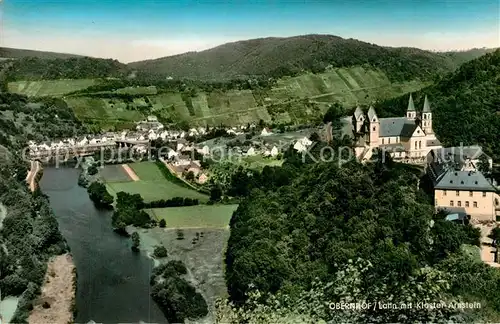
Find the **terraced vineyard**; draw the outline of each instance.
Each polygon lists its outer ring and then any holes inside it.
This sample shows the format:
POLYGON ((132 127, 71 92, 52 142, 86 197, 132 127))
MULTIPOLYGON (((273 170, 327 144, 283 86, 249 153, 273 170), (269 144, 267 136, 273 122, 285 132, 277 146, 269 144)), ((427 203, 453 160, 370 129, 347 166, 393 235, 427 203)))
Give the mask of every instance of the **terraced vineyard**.
POLYGON ((8 85, 9 92, 25 95, 29 97, 38 96, 60 96, 75 91, 82 90, 99 83, 99 80, 89 79, 81 79, 71 80, 53 80, 31 81, 24 81, 10 82, 8 85))
MULTIPOLYGON (((84 121, 96 123, 105 128, 141 120, 148 114, 154 114, 161 118, 176 121, 185 120, 194 125, 237 125, 262 120, 272 123, 302 123, 316 120, 325 112, 329 104, 338 101, 348 108, 358 104, 368 104, 374 101, 390 98, 420 89, 429 84, 416 81, 397 83, 391 83, 386 75, 380 70, 358 67, 333 69, 324 73, 316 74, 309 73, 294 77, 288 77, 278 80, 277 86, 269 90, 237 90, 225 91, 215 90, 209 93, 200 92, 193 96, 175 92, 159 93, 155 87, 124 88, 116 90, 116 93, 135 95, 133 101, 126 102, 118 97, 114 99, 79 96, 70 96, 65 99, 78 118, 84 121)), ((61 80, 53 81, 19 82, 9 83, 9 91, 33 95, 60 95, 84 88, 93 84, 94 80, 61 80)))

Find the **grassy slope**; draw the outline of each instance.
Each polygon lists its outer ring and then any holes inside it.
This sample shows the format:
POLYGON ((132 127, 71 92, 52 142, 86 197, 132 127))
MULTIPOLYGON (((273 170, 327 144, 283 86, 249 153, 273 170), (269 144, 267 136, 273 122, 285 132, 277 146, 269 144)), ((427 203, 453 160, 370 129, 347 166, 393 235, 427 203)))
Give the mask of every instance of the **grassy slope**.
POLYGON ((226 228, 229 224, 232 214, 238 205, 198 205, 198 206, 159 208, 145 210, 157 220, 165 219, 167 228, 226 228))

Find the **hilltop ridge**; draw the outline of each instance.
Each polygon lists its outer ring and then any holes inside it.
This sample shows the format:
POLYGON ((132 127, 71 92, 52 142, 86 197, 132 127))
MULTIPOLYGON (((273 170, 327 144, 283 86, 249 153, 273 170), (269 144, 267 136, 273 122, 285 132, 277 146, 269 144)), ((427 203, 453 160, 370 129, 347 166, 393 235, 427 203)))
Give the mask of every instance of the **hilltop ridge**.
POLYGON ((275 77, 292 76, 305 71, 316 72, 323 72, 328 67, 347 67, 359 65, 369 65, 382 70, 394 81, 410 80, 415 78, 430 79, 435 75, 452 71, 458 67, 460 63, 484 54, 486 50, 477 49, 472 55, 462 53, 458 55, 451 53, 438 53, 410 47, 386 47, 354 39, 345 39, 339 36, 329 35, 310 34, 290 37, 271 37, 246 40, 227 43, 204 51, 192 52, 150 60, 128 63, 129 67, 143 73, 164 74, 177 78, 181 77, 204 80, 220 80, 262 75, 275 77))
POLYGON ((18 59, 28 57, 35 57, 43 59, 62 59, 82 57, 85 55, 72 54, 66 53, 61 53, 49 51, 43 51, 35 50, 23 49, 4 47, 0 47, 0 58, 5 58, 18 59))

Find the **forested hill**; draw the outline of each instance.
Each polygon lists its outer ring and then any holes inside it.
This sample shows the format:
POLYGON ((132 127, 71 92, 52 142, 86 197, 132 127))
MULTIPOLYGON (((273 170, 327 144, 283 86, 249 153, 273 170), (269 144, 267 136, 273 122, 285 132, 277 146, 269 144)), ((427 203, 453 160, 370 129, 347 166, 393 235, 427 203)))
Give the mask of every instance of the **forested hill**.
POLYGON ((127 69, 126 65, 116 60, 110 59, 101 59, 86 57, 56 58, 50 59, 35 57, 25 57, 14 61, 6 76, 8 81, 25 80, 60 79, 106 78, 107 77, 123 77, 127 75, 127 69))
MULTIPOLYGON (((248 304, 248 297, 256 293, 262 303, 269 297, 268 306, 281 305, 291 312, 313 316, 314 321, 307 322, 357 323, 476 322, 498 322, 500 307, 499 272, 479 260, 479 231, 470 225, 461 225, 444 220, 444 215, 434 215, 434 209, 427 196, 417 189, 419 169, 409 165, 394 163, 388 157, 385 163, 377 162, 363 165, 354 160, 341 166, 335 161, 304 164, 301 158, 295 159, 292 154, 286 153, 284 167, 264 170, 266 184, 252 190, 235 211, 230 222, 231 232, 226 255, 226 279, 231 299, 244 306, 248 304), (464 309, 459 315, 453 309, 378 309, 373 307, 363 310, 349 311, 321 309, 325 304, 357 301, 369 303, 380 302, 450 302, 458 299, 466 301, 481 301, 481 310, 464 309), (472 244, 475 258, 462 252, 462 244, 472 244), (272 184, 277 178, 279 183, 272 184)), ((324 152, 316 145, 315 152, 324 152)), ((243 187, 249 182, 239 180, 243 187)))
POLYGON ((20 296, 19 305, 10 323, 26 323, 28 315, 40 293, 40 288, 44 280, 48 260, 53 256, 67 252, 68 248, 64 239, 59 231, 57 221, 49 205, 48 198, 37 189, 33 194, 27 189, 26 178, 29 163, 21 153, 29 139, 40 140, 77 135, 85 132, 72 113, 62 101, 48 98, 40 102, 32 102, 24 96, 0 93, 0 221, 1 225, 0 234, 0 288, 2 296, 20 296))
POLYGON ((293 75, 304 70, 315 72, 324 71, 327 66, 338 67, 346 67, 367 64, 382 69, 393 81, 410 80, 417 78, 424 79, 431 79, 434 75, 451 71, 457 67, 456 58, 462 63, 469 54, 457 56, 430 52, 414 48, 395 48, 383 47, 353 39, 344 39, 340 37, 328 35, 305 35, 285 38, 262 38, 229 43, 207 50, 199 52, 192 52, 158 59, 131 63, 129 67, 148 73, 162 73, 175 77, 181 77, 208 80, 230 79, 252 75, 265 75, 273 77, 280 77, 288 75, 293 75))
MULTIPOLYGON (((433 126, 437 136, 445 146, 477 144, 482 145, 488 154, 492 155, 494 159, 500 160, 500 48, 493 52, 464 64, 455 72, 444 77, 437 83, 418 92, 413 95, 417 107, 422 107, 425 94, 429 95, 433 117, 433 126)), ((399 116, 404 115, 408 99, 406 95, 379 103, 377 109, 380 116, 399 116)))

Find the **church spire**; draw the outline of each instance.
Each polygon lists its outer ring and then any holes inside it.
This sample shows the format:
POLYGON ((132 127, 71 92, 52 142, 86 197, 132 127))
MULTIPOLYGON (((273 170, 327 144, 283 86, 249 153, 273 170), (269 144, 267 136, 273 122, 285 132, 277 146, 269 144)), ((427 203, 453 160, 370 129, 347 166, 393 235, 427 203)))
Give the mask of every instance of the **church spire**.
POLYGON ((416 111, 415 108, 411 92, 410 95, 408 105, 407 112, 412 112, 416 111))
POLYGON ((431 112, 430 105, 427 95, 425 97, 424 103, 423 112, 431 112))
POLYGON ((415 120, 416 118, 416 111, 413 100, 411 92, 410 94, 407 111, 406 115, 407 119, 411 120, 415 120))

